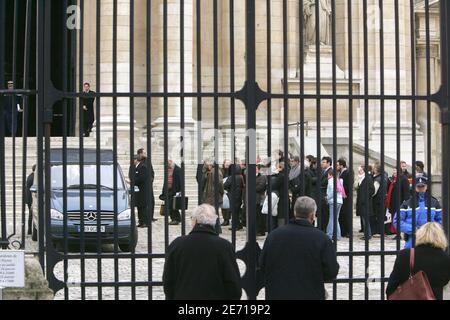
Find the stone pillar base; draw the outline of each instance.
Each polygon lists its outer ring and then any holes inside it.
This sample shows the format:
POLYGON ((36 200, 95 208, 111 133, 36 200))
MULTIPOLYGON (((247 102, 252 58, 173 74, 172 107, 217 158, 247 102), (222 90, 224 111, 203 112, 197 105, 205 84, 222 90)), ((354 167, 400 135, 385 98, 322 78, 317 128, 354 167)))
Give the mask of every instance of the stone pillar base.
POLYGON ((32 257, 25 257, 25 288, 17 288, 5 289, 3 292, 3 300, 54 300, 54 295, 53 291, 49 287, 48 282, 45 278, 39 262, 36 258, 32 257))

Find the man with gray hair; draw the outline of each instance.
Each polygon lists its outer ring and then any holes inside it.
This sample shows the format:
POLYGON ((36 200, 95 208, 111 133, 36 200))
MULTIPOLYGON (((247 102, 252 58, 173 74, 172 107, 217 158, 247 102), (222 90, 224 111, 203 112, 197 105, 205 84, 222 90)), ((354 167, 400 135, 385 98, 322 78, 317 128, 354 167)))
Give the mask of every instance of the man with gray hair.
POLYGON ((324 283, 335 279, 339 270, 336 254, 331 241, 325 233, 313 227, 316 217, 317 205, 313 199, 308 197, 299 197, 295 204, 295 219, 291 220, 290 224, 281 227, 270 233, 264 245, 260 258, 260 270, 263 276, 266 292, 266 299, 271 300, 325 300, 325 292, 324 283))
POLYGON ((177 238, 171 243, 167 250, 163 276, 164 291, 168 300, 239 300, 241 296, 240 275, 234 251, 230 242, 219 237, 215 230, 216 221, 218 217, 215 210, 211 205, 203 204, 196 208, 192 214, 192 221, 193 229, 189 235, 177 238))

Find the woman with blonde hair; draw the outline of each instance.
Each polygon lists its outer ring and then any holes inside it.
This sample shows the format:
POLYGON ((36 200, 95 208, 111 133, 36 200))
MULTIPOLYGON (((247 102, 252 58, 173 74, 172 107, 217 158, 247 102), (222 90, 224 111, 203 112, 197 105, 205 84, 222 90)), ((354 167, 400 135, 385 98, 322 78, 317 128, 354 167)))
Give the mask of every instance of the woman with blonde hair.
MULTIPOLYGON (((416 243, 414 268, 411 272, 414 274, 422 270, 427 276, 431 287, 437 300, 443 300, 443 288, 450 282, 450 257, 445 251, 448 246, 448 241, 440 224, 435 222, 431 222, 422 226, 416 233, 416 243)), ((390 276, 386 292, 388 297, 402 284, 410 277, 410 249, 405 249, 399 253, 392 272, 390 276)))

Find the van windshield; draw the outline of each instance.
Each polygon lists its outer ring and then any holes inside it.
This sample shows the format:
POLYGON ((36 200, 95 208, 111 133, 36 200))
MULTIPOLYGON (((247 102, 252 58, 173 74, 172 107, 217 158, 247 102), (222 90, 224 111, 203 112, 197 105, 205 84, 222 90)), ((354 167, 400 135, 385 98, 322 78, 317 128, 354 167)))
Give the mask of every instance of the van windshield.
MULTIPOLYGON (((100 165, 100 179, 99 184, 102 189, 114 190, 114 185, 113 181, 114 177, 113 174, 114 166, 112 165, 100 165)), ((83 189, 97 189, 97 165, 84 165, 83 189)), ((67 165, 66 167, 67 181, 66 188, 79 189, 81 184, 80 177, 80 165, 67 165)), ((63 165, 56 165, 51 168, 52 189, 56 190, 63 189, 63 165)), ((117 189, 121 190, 125 189, 119 167, 117 167, 117 189)))

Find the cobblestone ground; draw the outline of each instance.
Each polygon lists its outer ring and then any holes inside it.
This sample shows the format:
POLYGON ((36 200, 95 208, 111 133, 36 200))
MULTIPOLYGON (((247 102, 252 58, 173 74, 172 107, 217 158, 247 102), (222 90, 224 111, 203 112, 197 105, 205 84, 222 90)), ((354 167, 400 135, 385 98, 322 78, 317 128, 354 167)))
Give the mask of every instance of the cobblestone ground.
MULTIPOLYGON (((380 300, 383 292, 381 283, 375 279, 382 277, 382 272, 384 268, 384 276, 389 277, 396 256, 386 256, 383 263, 381 255, 366 257, 362 256, 356 256, 351 259, 347 256, 338 257, 340 268, 338 279, 364 279, 366 270, 368 270, 369 278, 367 288, 365 283, 356 283, 352 285, 352 295, 349 294, 350 287, 349 283, 327 284, 326 288, 329 295, 328 299, 347 300, 351 298, 355 300, 363 300, 367 297, 371 300, 380 300), (354 270, 349 270, 352 265, 354 270)), ((135 259, 135 281, 142 282, 148 282, 150 269, 154 281, 162 281, 164 259, 135 259)), ((68 299, 77 300, 81 299, 81 289, 77 284, 81 279, 81 260, 68 260, 68 283, 71 283, 68 292, 68 299)), ((159 219, 153 225, 151 251, 156 254, 164 252, 165 242, 164 219, 159 219)), ((162 301, 165 297, 161 286, 156 286, 150 289, 146 287, 136 287, 136 300, 142 300, 153 299, 162 301)), ((361 234, 355 232, 353 246, 351 249, 348 238, 338 242, 338 252, 343 253, 351 251, 358 252, 365 252, 365 242, 360 240, 361 234)), ((118 259, 118 281, 123 282, 132 280, 132 259, 118 259)), ((114 281, 114 259, 101 259, 101 280, 105 283, 114 281)), ((98 282, 98 267, 96 259, 85 259, 85 282, 98 282)), ((139 229, 139 241, 135 253, 145 253, 149 252, 147 229, 139 229)), ((99 291, 97 287, 89 287, 85 289, 86 300, 99 300, 99 291)), ((101 299, 108 300, 115 298, 115 287, 102 287, 101 299)), ((119 287, 118 292, 120 300, 127 300, 132 299, 132 292, 130 287, 119 287)), ((246 231, 238 231, 236 238, 237 251, 245 246, 246 238, 246 231)), ((181 235, 181 226, 170 226, 169 233, 169 242, 181 235)), ((390 237, 385 238, 385 251, 396 250, 397 242, 390 237)), ((370 240, 369 245, 369 251, 380 251, 381 245, 381 238, 370 240)), ((54 269, 55 276, 59 279, 63 279, 63 263, 61 262, 54 269)), ((37 245, 27 238, 27 250, 37 251, 37 245)), ((86 248, 86 255, 95 255, 98 249, 94 246, 86 248)), ((223 228, 222 237, 231 240, 231 232, 228 228, 223 228)), ((106 245, 102 249, 103 253, 114 252, 113 245, 106 245)), ((56 292, 56 300, 64 299, 64 290, 56 292)), ((239 266, 242 276, 245 271, 245 264, 238 259, 239 266)), ((69 254, 76 254, 79 248, 71 246, 69 254)), ((265 238, 260 236, 257 241, 262 248, 265 238)), ((264 289, 258 294, 258 299, 264 299, 264 289)), ((355 219, 354 226, 359 227, 359 220, 355 219)), ((187 219, 186 229, 190 231, 190 225, 187 219)), ((247 299, 244 291, 242 298, 247 299)))

